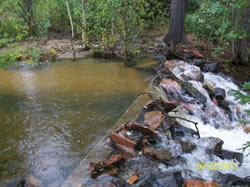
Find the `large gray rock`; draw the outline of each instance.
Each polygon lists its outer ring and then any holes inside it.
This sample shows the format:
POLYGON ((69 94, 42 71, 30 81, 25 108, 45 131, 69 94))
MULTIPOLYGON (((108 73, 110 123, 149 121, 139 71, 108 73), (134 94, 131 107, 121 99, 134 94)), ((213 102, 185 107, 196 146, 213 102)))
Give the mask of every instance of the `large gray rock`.
POLYGON ((224 100, 226 97, 226 93, 224 89, 216 87, 215 90, 215 98, 218 99, 224 100))
POLYGON ((237 186, 244 187, 249 187, 250 185, 250 179, 248 178, 241 178, 235 175, 231 174, 223 174, 219 172, 213 177, 216 182, 221 185, 221 187, 237 186))
POLYGON ((195 149, 197 148, 197 145, 189 141, 180 141, 180 144, 183 152, 186 153, 190 153, 195 149))
POLYGON ((173 187, 177 187, 178 185, 176 180, 173 174, 170 175, 168 174, 164 176, 162 176, 156 179, 153 185, 153 187, 168 187, 166 186, 173 187))
POLYGON ((199 141, 202 147, 210 153, 217 155, 219 155, 220 154, 222 149, 222 145, 224 144, 223 140, 220 139, 216 137, 204 137, 199 139, 201 140, 199 141))
POLYGON ((239 152, 235 152, 226 150, 222 150, 220 154, 216 155, 218 156, 222 159, 233 160, 238 161, 241 166, 243 159, 243 154, 239 152))
POLYGON ((218 62, 213 62, 215 63, 205 64, 203 65, 201 69, 203 70, 201 71, 210 72, 214 72, 214 73, 218 72, 218 62))

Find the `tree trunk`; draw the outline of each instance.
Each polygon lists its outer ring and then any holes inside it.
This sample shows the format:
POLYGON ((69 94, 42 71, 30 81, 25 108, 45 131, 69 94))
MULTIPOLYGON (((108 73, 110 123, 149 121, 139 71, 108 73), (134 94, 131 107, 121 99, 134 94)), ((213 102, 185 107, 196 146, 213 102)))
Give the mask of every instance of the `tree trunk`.
POLYGON ((88 45, 86 35, 86 0, 82 0, 82 38, 83 48, 86 48, 88 45))
MULTIPOLYGON (((233 39, 232 46, 232 58, 233 63, 239 64, 240 63, 244 63, 248 61, 249 52, 247 51, 248 45, 248 37, 243 37, 245 38, 234 40, 233 39)), ((242 29, 247 33, 249 33, 250 31, 250 18, 249 20, 250 14, 250 6, 248 7, 247 7, 243 10, 234 8, 232 14, 232 23, 235 30, 242 30, 242 29)))
POLYGON ((71 43, 73 56, 73 60, 77 60, 76 59, 75 51, 73 43, 74 37, 74 26, 73 25, 72 18, 69 5, 68 0, 65 0, 66 5, 69 18, 71 26, 71 43))
POLYGON ((69 18, 71 26, 71 29, 72 33, 71 31, 72 36, 71 36, 73 40, 74 38, 74 28, 72 20, 72 17, 69 5, 68 0, 65 0, 66 5, 67 9, 67 11, 69 18))
POLYGON ((171 0, 170 21, 167 34, 163 40, 166 44, 167 45, 171 47, 171 49, 174 49, 177 44, 181 42, 185 42, 187 43, 188 41, 184 33, 184 27, 185 9, 185 0, 171 0))
POLYGON ((29 35, 32 35, 33 33, 33 29, 34 31, 33 26, 33 1, 31 0, 23 0, 21 5, 19 6, 23 9, 20 11, 18 11, 23 18, 27 25, 29 29, 29 35))

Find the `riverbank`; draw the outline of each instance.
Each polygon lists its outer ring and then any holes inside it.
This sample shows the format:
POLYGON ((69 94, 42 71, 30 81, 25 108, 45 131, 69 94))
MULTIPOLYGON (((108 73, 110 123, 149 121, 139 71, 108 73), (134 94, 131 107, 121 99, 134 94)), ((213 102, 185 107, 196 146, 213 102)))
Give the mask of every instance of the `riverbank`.
MULTIPOLYGON (((218 62, 218 67, 217 71, 233 78, 237 84, 241 86, 245 82, 250 80, 250 63, 234 65, 230 61, 231 55, 231 51, 230 47, 226 48, 222 51, 215 53, 214 49, 216 46, 212 44, 209 44, 205 41, 196 40, 194 35, 188 33, 187 37, 190 42, 188 45, 179 45, 173 54, 169 49, 162 41, 165 33, 163 29, 155 30, 150 31, 138 41, 136 45, 138 50, 135 52, 135 56, 150 55, 156 56, 163 55, 169 60, 179 58, 189 61, 198 58, 199 63, 203 62, 203 64, 214 62, 218 62)), ((9 47, 5 47, 0 50, 1 56, 10 51, 11 56, 16 56, 16 60, 32 62, 38 60, 42 62, 58 60, 73 59, 72 47, 70 39, 65 39, 65 37, 58 37, 54 36, 47 40, 36 40, 28 39, 19 43, 10 44, 9 47), (29 54, 23 54, 28 52, 26 51, 33 51, 29 54)), ((97 42, 92 44, 90 49, 82 49, 81 40, 73 41, 77 59, 82 58, 89 57, 113 59, 115 58, 123 60, 123 56, 120 47, 118 46, 110 51, 105 52, 104 47, 97 42)))

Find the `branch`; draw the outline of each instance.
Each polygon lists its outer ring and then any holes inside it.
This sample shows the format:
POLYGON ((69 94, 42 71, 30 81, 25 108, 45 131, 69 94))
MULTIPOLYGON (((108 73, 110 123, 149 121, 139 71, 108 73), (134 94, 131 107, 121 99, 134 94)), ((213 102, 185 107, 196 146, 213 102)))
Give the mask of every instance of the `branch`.
POLYGON ((168 116, 171 118, 180 119, 194 124, 198 134, 199 139, 200 138, 200 134, 197 126, 198 124, 198 123, 187 119, 182 117, 174 116, 168 116))

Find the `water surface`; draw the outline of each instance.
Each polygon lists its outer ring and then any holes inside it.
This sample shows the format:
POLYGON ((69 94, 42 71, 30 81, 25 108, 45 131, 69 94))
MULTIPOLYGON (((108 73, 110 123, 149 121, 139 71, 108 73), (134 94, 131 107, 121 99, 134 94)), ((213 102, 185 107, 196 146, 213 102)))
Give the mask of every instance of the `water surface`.
POLYGON ((45 185, 51 184, 58 185, 68 176, 73 169, 93 146, 115 123, 140 92, 146 88, 148 83, 149 72, 143 71, 139 71, 134 68, 125 68, 123 63, 115 62, 108 62, 103 60, 85 59, 74 62, 61 61, 44 68, 36 70, 17 71, 0 69, 0 181, 24 175, 31 174, 43 181, 45 185))

